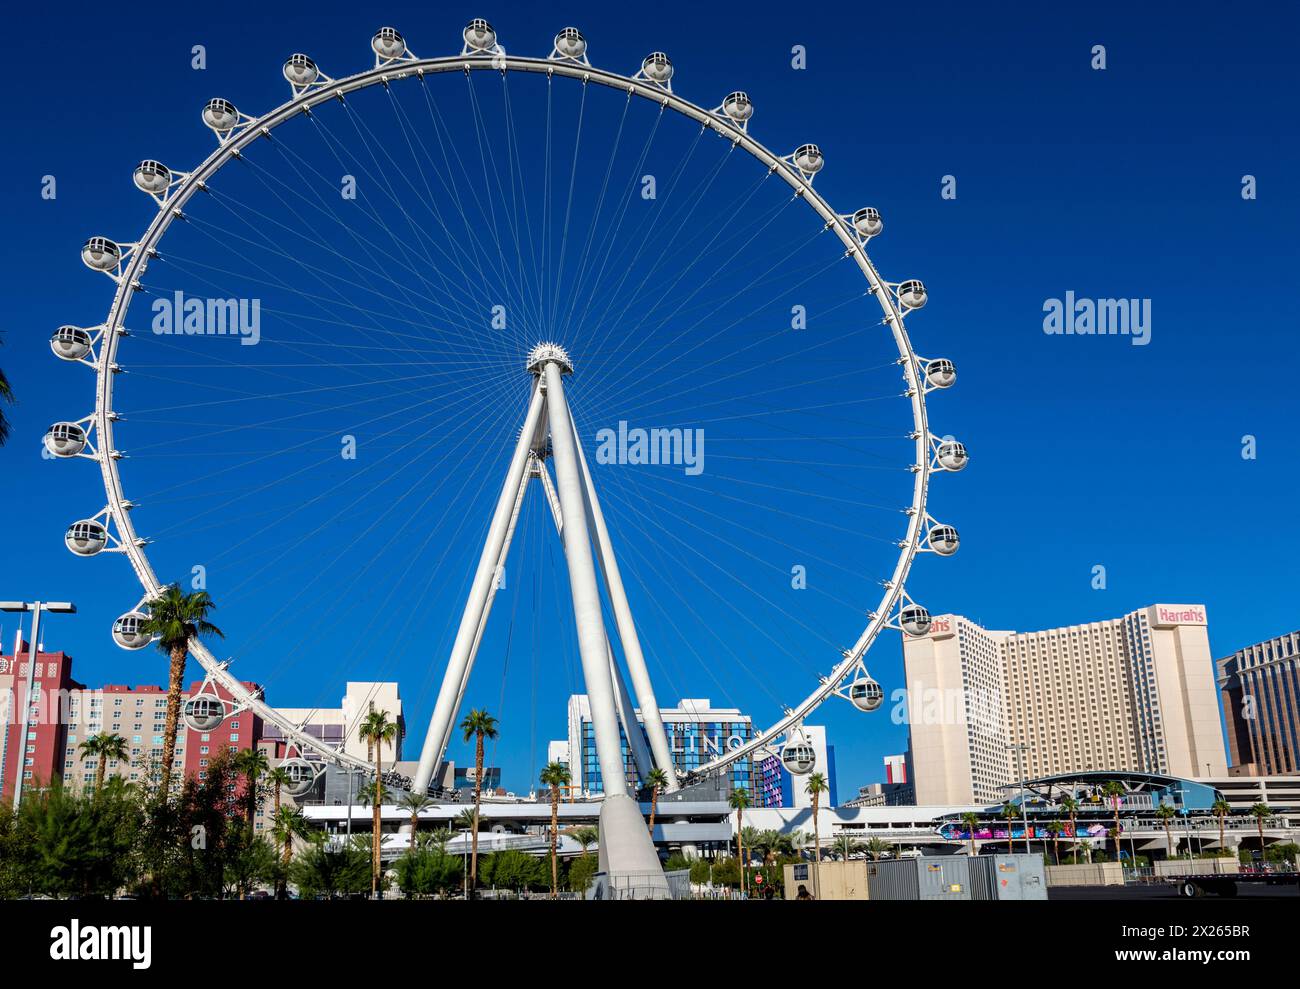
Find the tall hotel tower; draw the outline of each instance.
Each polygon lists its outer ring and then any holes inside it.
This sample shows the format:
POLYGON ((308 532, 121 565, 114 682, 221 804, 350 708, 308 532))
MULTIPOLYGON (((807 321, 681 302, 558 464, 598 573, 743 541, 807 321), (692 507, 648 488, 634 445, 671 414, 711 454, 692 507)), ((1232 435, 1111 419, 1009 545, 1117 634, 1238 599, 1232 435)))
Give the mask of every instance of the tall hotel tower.
POLYGON ((1025 778, 1088 770, 1129 770, 1193 777, 1227 773, 1204 606, 1156 604, 1115 619, 1029 633, 989 630, 959 615, 936 616, 927 636, 905 637, 904 652, 911 745, 909 763, 918 805, 945 805, 997 802, 1008 794, 1003 788, 1025 778))

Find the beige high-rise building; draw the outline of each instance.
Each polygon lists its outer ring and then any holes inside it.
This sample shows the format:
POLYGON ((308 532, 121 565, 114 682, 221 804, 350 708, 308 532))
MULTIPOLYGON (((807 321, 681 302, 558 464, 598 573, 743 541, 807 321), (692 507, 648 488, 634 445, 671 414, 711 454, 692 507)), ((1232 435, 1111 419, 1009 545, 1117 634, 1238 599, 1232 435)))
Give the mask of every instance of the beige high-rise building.
POLYGON ((1204 606, 1157 604, 1115 619, 1030 633, 989 630, 959 615, 936 616, 928 635, 903 639, 911 740, 910 767, 918 804, 993 803, 1006 797, 1003 787, 1020 779, 1085 770, 1131 770, 1195 777, 1227 772, 1204 606))

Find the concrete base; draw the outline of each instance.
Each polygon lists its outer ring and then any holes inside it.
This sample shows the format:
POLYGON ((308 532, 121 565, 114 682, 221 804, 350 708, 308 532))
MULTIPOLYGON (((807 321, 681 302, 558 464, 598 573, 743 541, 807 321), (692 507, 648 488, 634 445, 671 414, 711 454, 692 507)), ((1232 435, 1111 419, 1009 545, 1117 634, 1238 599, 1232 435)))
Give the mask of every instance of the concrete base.
POLYGON ((669 886, 638 804, 630 795, 606 796, 602 803, 599 818, 599 843, 598 858, 599 868, 610 891, 610 898, 665 899, 670 898, 669 886))

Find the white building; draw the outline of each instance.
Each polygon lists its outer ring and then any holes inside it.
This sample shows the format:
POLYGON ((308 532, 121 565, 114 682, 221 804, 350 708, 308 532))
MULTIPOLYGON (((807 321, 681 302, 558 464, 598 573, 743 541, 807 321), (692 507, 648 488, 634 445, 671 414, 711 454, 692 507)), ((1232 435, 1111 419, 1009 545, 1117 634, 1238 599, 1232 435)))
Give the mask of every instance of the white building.
POLYGON ((1022 778, 1085 770, 1134 770, 1190 777, 1226 775, 1226 759, 1220 727, 1215 678, 1203 605, 1155 605, 1115 619, 1030 633, 988 630, 959 615, 937 616, 926 636, 904 638, 904 653, 911 746, 908 762, 918 804, 992 803, 1004 798, 1002 787, 1022 778))
MULTIPOLYGON (((339 708, 276 708, 282 716, 302 726, 305 732, 350 755, 369 761, 374 758, 370 745, 359 737, 359 728, 366 715, 372 710, 386 712, 391 720, 398 724, 398 733, 393 742, 384 745, 382 755, 384 764, 389 765, 401 760, 405 725, 399 689, 397 682, 348 682, 339 708)), ((268 722, 265 726, 263 737, 274 741, 279 737, 279 730, 268 722)))

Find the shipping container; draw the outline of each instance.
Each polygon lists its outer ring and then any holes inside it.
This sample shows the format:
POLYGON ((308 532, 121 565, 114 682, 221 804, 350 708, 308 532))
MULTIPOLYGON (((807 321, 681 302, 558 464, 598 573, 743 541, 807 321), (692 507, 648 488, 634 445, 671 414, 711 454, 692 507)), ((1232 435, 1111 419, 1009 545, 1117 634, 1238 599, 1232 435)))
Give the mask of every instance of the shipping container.
POLYGON ((1046 866, 1041 856, 1034 854, 996 854, 980 856, 969 859, 972 898, 976 900, 1047 900, 1046 866))
POLYGON ((869 863, 867 869, 869 900, 971 900, 969 861, 965 856, 930 856, 869 863))

